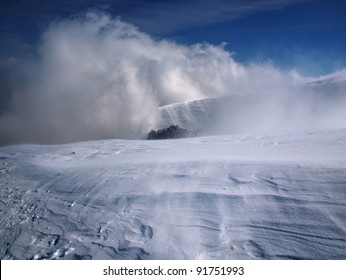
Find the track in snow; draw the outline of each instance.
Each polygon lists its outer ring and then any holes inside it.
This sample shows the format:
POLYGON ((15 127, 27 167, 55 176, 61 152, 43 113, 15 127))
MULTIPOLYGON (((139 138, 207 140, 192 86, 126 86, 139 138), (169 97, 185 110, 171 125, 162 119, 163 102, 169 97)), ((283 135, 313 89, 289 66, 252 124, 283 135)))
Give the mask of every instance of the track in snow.
POLYGON ((327 131, 293 135, 255 136, 224 136, 162 141, 137 141, 115 140, 80 143, 56 146, 38 146, 28 145, 0 148, 0 174, 1 216, 0 225, 1 259, 346 259, 346 131, 327 131))

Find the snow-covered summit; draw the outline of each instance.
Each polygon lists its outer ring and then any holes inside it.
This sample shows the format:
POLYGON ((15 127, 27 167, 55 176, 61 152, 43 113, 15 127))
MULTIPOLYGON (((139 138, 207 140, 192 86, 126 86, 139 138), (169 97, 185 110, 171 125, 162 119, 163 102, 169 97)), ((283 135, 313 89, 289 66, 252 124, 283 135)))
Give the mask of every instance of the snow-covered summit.
POLYGON ((308 80, 283 88, 270 88, 265 91, 246 93, 232 94, 224 96, 168 105, 160 107, 160 117, 156 128, 164 128, 173 124, 203 135, 231 134, 244 133, 266 133, 294 131, 302 131, 318 129, 333 129, 346 128, 346 80, 345 70, 339 73, 308 80))

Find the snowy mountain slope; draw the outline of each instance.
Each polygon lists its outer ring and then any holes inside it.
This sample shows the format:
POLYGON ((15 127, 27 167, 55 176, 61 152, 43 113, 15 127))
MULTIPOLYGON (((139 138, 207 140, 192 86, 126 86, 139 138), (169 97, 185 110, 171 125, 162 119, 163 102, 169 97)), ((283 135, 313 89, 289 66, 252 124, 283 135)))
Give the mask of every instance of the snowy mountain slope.
POLYGON ((306 133, 218 136, 173 140, 151 141, 108 140, 55 146, 21 145, 0 148, 0 214, 0 259, 346 259, 346 130, 330 130, 306 133))
POLYGON ((241 93, 183 103, 172 104, 160 107, 160 120, 154 129, 165 128, 173 124, 200 134, 205 135, 244 133, 269 133, 312 130, 346 128, 346 84, 345 71, 318 79, 305 80, 282 89, 278 88, 252 93, 241 93))
POLYGON ((177 125, 181 127, 200 134, 201 135, 209 135, 235 133, 243 132, 247 130, 244 122, 249 124, 255 122, 256 118, 259 119, 261 114, 260 110, 264 109, 266 99, 262 96, 258 96, 251 94, 245 95, 232 95, 198 100, 190 102, 167 105, 159 108, 160 112, 160 121, 158 124, 158 128, 165 128, 172 124, 177 125))

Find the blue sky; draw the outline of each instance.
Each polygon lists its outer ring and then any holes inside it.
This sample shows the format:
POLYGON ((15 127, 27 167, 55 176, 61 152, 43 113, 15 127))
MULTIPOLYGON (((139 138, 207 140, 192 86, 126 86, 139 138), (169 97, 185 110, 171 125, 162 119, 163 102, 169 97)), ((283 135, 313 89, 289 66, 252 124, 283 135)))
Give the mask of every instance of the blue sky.
POLYGON ((283 69, 296 69, 304 75, 320 75, 346 68, 346 1, 340 0, 228 0, 157 1, 123 0, 85 0, 54 0, 50 1, 36 0, 8 1, 2 0, 0 4, 0 52, 2 57, 23 56, 33 55, 43 32, 50 23, 96 7, 104 9, 114 16, 120 16, 122 20, 138 26, 140 30, 149 34, 155 38, 173 40, 182 44, 192 44, 200 42, 208 42, 216 45, 227 42, 226 49, 234 53, 235 61, 247 64, 271 61, 276 67, 283 69))

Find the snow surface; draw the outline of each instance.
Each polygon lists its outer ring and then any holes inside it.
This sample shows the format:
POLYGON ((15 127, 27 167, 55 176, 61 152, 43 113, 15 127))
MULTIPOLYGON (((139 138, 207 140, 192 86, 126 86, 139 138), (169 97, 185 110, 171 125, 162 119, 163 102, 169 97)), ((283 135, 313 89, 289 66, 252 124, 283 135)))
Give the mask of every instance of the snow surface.
POLYGON ((27 145, 11 146, 0 148, 0 243, 0 259, 346 259, 346 130, 324 130, 303 133, 279 134, 212 136, 186 139, 153 141, 137 140, 110 140, 51 146, 27 145))

